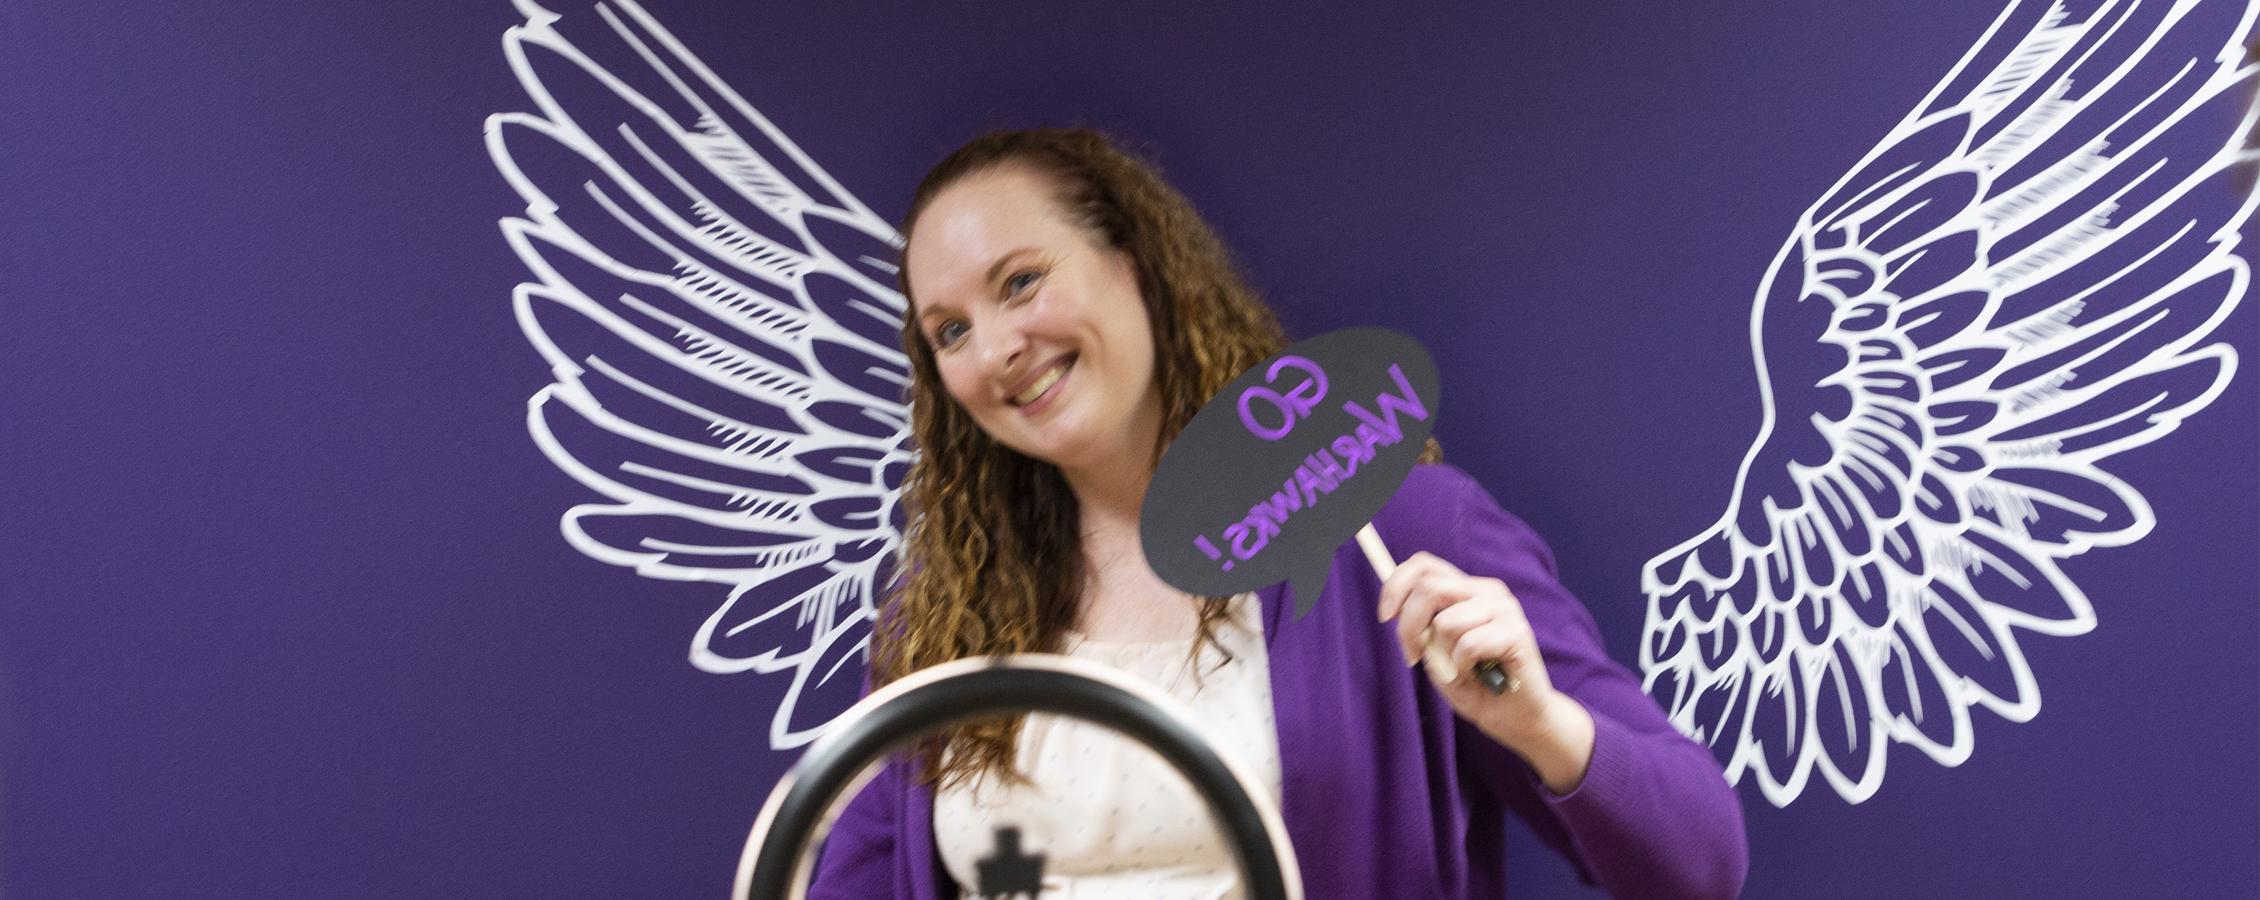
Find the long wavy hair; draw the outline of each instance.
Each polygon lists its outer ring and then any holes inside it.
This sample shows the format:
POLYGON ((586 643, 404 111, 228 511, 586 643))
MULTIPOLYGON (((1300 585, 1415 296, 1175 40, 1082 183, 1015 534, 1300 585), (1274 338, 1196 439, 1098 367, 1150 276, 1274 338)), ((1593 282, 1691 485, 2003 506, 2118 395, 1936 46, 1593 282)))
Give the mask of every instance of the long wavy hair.
MULTIPOLYGON (((934 355, 914 317, 907 317, 901 340, 911 364, 910 408, 918 455, 902 485, 908 521, 901 573, 885 603, 872 642, 873 683, 880 686, 927 667, 967 657, 1060 650, 1088 576, 1077 499, 1056 467, 1003 446, 984 432, 944 388, 934 355)), ((1052 181, 1057 210, 1097 240, 1131 258, 1151 329, 1162 420, 1150 467, 1217 390, 1286 345, 1276 315, 1245 282, 1228 252, 1196 210, 1149 165, 1094 130, 1076 128, 994 132, 978 138, 941 160, 918 185, 901 232, 908 235, 937 194, 966 177, 1006 167, 1022 167, 1052 181)), ((989 772, 1015 782, 1025 777, 1012 763, 1025 715, 964 723, 920 748, 922 781, 946 786, 989 772)), ((1228 614, 1228 597, 1200 597, 1195 659, 1228 614)), ((900 284, 914 306, 906 253, 900 284)))

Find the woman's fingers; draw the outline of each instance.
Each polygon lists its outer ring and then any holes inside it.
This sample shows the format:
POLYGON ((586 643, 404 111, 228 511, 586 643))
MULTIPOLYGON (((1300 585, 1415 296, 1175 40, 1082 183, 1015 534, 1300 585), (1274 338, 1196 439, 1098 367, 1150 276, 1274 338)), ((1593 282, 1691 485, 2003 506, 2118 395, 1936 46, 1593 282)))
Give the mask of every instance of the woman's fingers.
POLYGON ((1423 653, 1428 641, 1428 623, 1435 613, 1435 594, 1431 591, 1419 589, 1425 585, 1416 585, 1412 595, 1403 603, 1396 620, 1396 630, 1401 649, 1408 664, 1423 653))
POLYGON ((1496 604, 1477 602, 1461 602, 1439 611, 1430 621, 1426 651, 1430 665, 1442 683, 1451 684, 1481 661, 1506 658, 1515 632, 1511 623, 1502 621, 1496 604))
POLYGON ((1498 728, 1498 721, 1524 721, 1550 697, 1549 682, 1534 634, 1518 599, 1502 579, 1470 576, 1446 561, 1427 553, 1417 553, 1399 566, 1383 584, 1377 610, 1384 621, 1394 617, 1398 639, 1408 666, 1424 660, 1428 675, 1461 716, 1498 728), (1479 676, 1487 663, 1497 663, 1503 683, 1479 676))
POLYGON ((1434 633, 1434 639, 1448 648, 1455 646, 1467 633, 1498 620, 1500 611, 1495 604, 1475 603, 1459 603, 1437 611, 1432 617, 1428 626, 1434 633))
POLYGON ((1428 573, 1442 570, 1458 574, 1457 568, 1430 553, 1421 551, 1399 563, 1394 572, 1383 584, 1378 609, 1379 621, 1386 621, 1399 616, 1410 591, 1428 573))
POLYGON ((1407 589, 1397 620, 1397 634, 1408 663, 1423 653, 1428 642, 1432 619, 1465 597, 1464 587, 1459 583, 1465 579, 1429 570, 1418 577, 1407 589))
MULTIPOLYGON (((1438 682, 1450 685, 1485 661, 1499 661, 1510 676, 1524 644, 1535 640, 1513 594, 1498 579, 1461 576, 1448 579, 1432 579, 1430 583, 1444 601, 1429 612, 1419 644, 1438 682)), ((1425 585, 1414 588, 1413 597, 1419 598, 1425 585)))
POLYGON ((1523 653, 1520 647, 1535 641, 1517 600, 1500 579, 1471 577, 1443 559, 1424 552, 1405 560, 1384 584, 1378 610, 1384 620, 1394 617, 1400 647, 1408 666, 1425 658, 1435 681, 1449 685, 1484 661, 1497 661, 1505 667, 1511 687, 1523 653))

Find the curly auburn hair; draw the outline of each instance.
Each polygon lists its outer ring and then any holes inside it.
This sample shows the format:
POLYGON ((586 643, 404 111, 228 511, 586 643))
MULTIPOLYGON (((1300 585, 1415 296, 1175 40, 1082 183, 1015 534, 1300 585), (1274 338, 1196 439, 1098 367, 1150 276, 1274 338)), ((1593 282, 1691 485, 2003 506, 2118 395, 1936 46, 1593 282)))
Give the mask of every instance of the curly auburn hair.
MULTIPOLYGON (((971 656, 1058 651, 1089 573, 1082 547, 1078 501, 1056 467, 997 443, 946 393, 931 346, 912 318, 906 318, 901 341, 911 364, 910 407, 918 455, 902 485, 908 515, 903 568, 872 643, 873 684, 880 686, 926 667, 971 656)), ((1152 463, 1218 389, 1286 344, 1279 321, 1240 276, 1224 247, 1186 199, 1165 183, 1154 169, 1091 129, 1039 129, 985 134, 947 156, 918 184, 901 232, 908 236, 937 194, 967 177, 1010 166, 1024 167, 1053 181, 1057 209, 1100 243, 1125 253, 1132 260, 1154 341, 1154 374, 1163 416, 1152 463)), ((1020 780, 1012 761, 1025 715, 963 723, 922 749, 922 781, 951 784, 986 772, 1020 780)), ((1214 630, 1227 614, 1227 597, 1200 599, 1199 644, 1215 642, 1214 630)), ((899 281, 915 309, 906 254, 899 281)))
MULTIPOLYGON (((902 483, 908 517, 902 565, 872 638, 872 681, 875 688, 930 666, 973 656, 1059 651, 1087 578, 1077 499, 1056 467, 1008 448, 985 433, 944 388, 932 349, 913 317, 906 317, 901 343, 911 362, 910 407, 918 455, 902 483)), ((967 177, 1007 167, 1022 167, 1053 182, 1057 210, 1100 242, 1132 259, 1153 337, 1162 419, 1150 466, 1215 393, 1247 369, 1285 348, 1285 337, 1275 314, 1243 280, 1227 250, 1191 204, 1146 163, 1094 130, 1075 128, 995 132, 981 136, 942 159, 918 185, 901 231, 906 237, 937 194, 967 177)), ((920 749, 922 782, 947 786, 988 772, 1023 781, 1012 761, 1025 715, 955 725, 920 749)), ((1200 597, 1195 659, 1228 614, 1228 597, 1200 597)), ((906 253, 899 281, 914 306, 906 253)))

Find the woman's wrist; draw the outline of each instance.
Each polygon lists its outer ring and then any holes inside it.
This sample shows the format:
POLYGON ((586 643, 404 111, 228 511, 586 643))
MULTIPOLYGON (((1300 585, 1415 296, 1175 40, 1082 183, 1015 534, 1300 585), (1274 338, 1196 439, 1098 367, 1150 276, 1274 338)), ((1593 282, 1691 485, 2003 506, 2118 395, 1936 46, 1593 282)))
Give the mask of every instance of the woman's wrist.
POLYGON ((1485 728, 1491 737, 1526 761, 1551 793, 1557 796, 1567 795, 1581 785, 1591 761, 1595 742, 1595 724, 1589 711, 1580 703, 1567 695, 1556 692, 1551 694, 1541 715, 1525 727, 1504 734, 1502 729, 1485 728))

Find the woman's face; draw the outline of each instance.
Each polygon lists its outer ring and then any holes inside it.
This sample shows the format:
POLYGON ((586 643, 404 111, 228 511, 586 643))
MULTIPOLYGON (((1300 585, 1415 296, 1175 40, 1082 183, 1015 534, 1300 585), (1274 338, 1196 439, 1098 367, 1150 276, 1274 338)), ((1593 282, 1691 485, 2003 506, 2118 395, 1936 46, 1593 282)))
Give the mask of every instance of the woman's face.
POLYGON ((1009 165, 965 177, 936 194, 917 219, 905 250, 916 324, 932 349, 945 388, 987 434, 1007 446, 1070 471, 1104 465, 1149 464, 1161 420, 1152 335, 1131 259, 1063 216, 1051 178, 1009 165))

